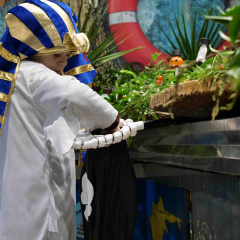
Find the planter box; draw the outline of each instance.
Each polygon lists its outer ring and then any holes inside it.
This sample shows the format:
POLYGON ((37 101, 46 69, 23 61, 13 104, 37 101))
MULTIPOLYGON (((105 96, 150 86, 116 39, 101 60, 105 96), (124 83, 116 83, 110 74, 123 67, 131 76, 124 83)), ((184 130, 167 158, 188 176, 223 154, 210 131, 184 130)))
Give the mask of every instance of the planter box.
MULTIPOLYGON (((198 80, 189 81, 189 82, 180 83, 178 87, 178 98, 176 102, 174 102, 172 112, 175 117, 191 117, 198 118, 207 117, 211 116, 214 105, 215 106, 216 102, 212 100, 212 97, 218 83, 214 85, 213 84, 214 79, 212 78, 207 80, 200 84, 198 80)), ((169 112, 168 108, 164 108, 163 105, 173 98, 175 91, 175 86, 174 86, 167 89, 160 93, 155 95, 151 98, 150 105, 151 109, 163 112, 169 112)), ((229 97, 232 93, 230 89, 230 84, 226 84, 222 95, 220 98, 220 106, 225 106, 229 101, 229 97)))

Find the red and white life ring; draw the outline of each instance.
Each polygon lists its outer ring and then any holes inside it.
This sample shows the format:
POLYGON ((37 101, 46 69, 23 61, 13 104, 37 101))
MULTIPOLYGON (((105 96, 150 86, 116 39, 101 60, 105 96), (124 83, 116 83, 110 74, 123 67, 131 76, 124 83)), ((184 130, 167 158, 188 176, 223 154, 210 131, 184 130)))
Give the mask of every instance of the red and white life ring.
MULTIPOLYGON (((119 51, 123 51, 142 46, 145 48, 138 50, 129 53, 123 56, 127 63, 140 63, 140 65, 148 66, 151 59, 151 53, 159 52, 160 53, 161 51, 155 47, 153 45, 146 37, 141 29, 136 16, 137 10, 138 0, 108 0, 109 6, 108 10, 109 16, 109 20, 110 30, 112 33, 118 28, 120 29, 115 33, 114 38, 121 34, 123 34, 119 38, 114 41, 116 45, 122 41, 122 40, 128 36, 130 36, 129 38, 117 47, 119 51)), ((169 55, 162 53, 159 58, 160 59, 165 58, 169 55)))

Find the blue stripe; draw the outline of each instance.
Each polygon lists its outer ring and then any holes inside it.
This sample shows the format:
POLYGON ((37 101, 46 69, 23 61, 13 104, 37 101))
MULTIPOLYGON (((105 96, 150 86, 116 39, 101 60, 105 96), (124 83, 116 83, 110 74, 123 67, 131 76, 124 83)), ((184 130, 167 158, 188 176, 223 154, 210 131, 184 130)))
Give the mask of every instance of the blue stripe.
MULTIPOLYGON (((71 20, 76 32, 77 34, 78 32, 78 28, 77 30, 76 22, 72 15, 72 10, 68 5, 64 3, 51 0, 49 0, 49 1, 54 3, 61 7, 68 15, 71 20)), ((74 13, 76 17, 77 17, 75 13, 74 13)))
MULTIPOLYGON (((67 64, 63 71, 64 73, 70 70, 79 66, 86 65, 86 64, 90 64, 90 62, 87 58, 87 62, 85 62, 84 56, 85 55, 81 53, 81 54, 76 55, 68 59, 67 64)), ((91 71, 79 74, 75 76, 79 81, 85 84, 89 84, 92 83, 97 73, 96 70, 93 70, 91 71)))
POLYGON ((8 95, 11 87, 12 82, 1 79, 0 80, 0 92, 8 95))
POLYGON ((65 33, 69 32, 68 31, 68 29, 65 23, 56 11, 51 7, 45 3, 38 0, 28 0, 24 2, 26 2, 31 3, 41 8, 48 16, 50 18, 57 29, 60 35, 62 40, 63 40, 65 33))
POLYGON ((73 17, 72 15, 74 21, 75 21, 76 24, 78 22, 78 18, 75 12, 74 13, 73 17))
POLYGON ((7 29, 1 39, 1 40, 3 43, 3 45, 2 46, 12 54, 16 56, 18 56, 18 54, 15 49, 14 46, 13 41, 12 43, 12 38, 9 32, 9 29, 7 29))
POLYGON ((15 72, 15 71, 17 64, 6 60, 1 56, 0 57, 0 70, 3 71, 8 72, 14 74, 15 72))
POLYGON ((92 71, 87 72, 80 74, 79 74, 75 76, 74 77, 78 79, 81 83, 88 84, 92 83, 97 73, 96 70, 92 70, 92 71))
POLYGON ((27 56, 28 57, 30 57, 38 53, 37 51, 33 49, 29 46, 22 42, 14 38, 12 38, 12 42, 17 52, 19 52, 27 56))
POLYGON ((7 103, 0 101, 0 115, 3 116, 4 116, 4 114, 6 106, 7 103))
POLYGON ((67 60, 67 65, 64 69, 64 72, 66 72, 78 66, 85 65, 90 63, 90 62, 87 58, 87 62, 85 62, 84 56, 85 55, 81 53, 81 54, 76 55, 72 57, 67 60))
POLYGON ((28 29, 32 31, 33 33, 46 48, 50 48, 54 47, 54 45, 48 35, 45 31, 41 25, 32 13, 23 7, 21 6, 16 6, 9 11, 9 13, 11 13, 14 15, 24 23, 28 28, 28 29))

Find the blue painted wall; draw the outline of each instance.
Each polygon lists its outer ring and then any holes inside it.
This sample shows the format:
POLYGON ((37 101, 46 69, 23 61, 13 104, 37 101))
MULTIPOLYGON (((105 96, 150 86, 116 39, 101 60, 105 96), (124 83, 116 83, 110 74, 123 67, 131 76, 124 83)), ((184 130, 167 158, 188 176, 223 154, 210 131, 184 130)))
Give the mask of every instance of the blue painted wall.
POLYGON ((0 39, 5 31, 6 27, 5 21, 4 20, 6 15, 8 11, 9 10, 15 6, 22 3, 24 1, 22 0, 5 0, 4 6, 0 7, 0 39))
POLYGON ((138 212, 135 230, 133 240, 186 240, 186 215, 188 211, 186 210, 185 195, 185 191, 183 190, 156 183, 152 181, 143 179, 138 179, 139 193, 139 199, 138 212))
MULTIPOLYGON (((133 240, 186 240, 187 231, 186 227, 187 221, 187 213, 190 209, 186 209, 186 200, 185 191, 181 189, 170 187, 148 180, 142 179, 138 179, 139 197, 139 201, 136 224, 134 234, 133 240), (154 230, 156 234, 152 234, 154 230)), ((76 189, 77 193, 76 198, 77 205, 76 214, 76 224, 77 240, 83 240, 82 215, 79 203, 80 199, 79 192, 79 186, 80 182, 77 180, 76 189)))
POLYGON ((174 13, 176 14, 178 21, 182 19, 181 15, 183 11, 187 25, 188 36, 191 37, 193 18, 195 9, 197 9, 197 21, 198 25, 196 27, 196 38, 199 34, 204 19, 203 15, 207 13, 212 4, 213 7, 213 14, 218 14, 217 5, 224 11, 227 7, 227 0, 139 0, 138 5, 137 15, 138 21, 145 35, 148 39, 155 47, 159 48, 159 45, 163 47, 168 51, 172 52, 173 48, 172 47, 159 27, 158 23, 161 25, 166 33, 176 46, 178 46, 174 36, 167 20, 170 19, 171 23, 177 32, 177 30, 175 22, 174 13))

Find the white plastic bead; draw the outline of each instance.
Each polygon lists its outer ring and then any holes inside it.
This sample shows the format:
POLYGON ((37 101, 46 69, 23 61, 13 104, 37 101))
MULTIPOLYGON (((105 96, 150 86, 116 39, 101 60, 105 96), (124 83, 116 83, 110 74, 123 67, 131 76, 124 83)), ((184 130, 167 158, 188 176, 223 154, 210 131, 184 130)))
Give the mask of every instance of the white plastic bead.
POLYGON ((114 139, 113 144, 118 143, 122 141, 122 133, 119 131, 113 133, 114 139))
POLYGON ((137 132, 135 131, 136 132, 132 131, 130 134, 131 137, 136 136, 137 132))
POLYGON ((132 119, 128 119, 124 121, 128 124, 129 123, 133 123, 133 120, 132 119))
POLYGON ((75 141, 74 140, 73 145, 72 147, 76 149, 80 149, 82 146, 82 141, 75 141))
POLYGON ((121 130, 123 134, 123 140, 126 140, 130 135, 130 128, 128 126, 124 126, 121 130))
POLYGON ((105 146, 108 146, 112 144, 113 140, 113 135, 112 134, 109 134, 105 135, 105 138, 107 142, 105 146))
POLYGON ((98 144, 98 142, 96 138, 92 138, 92 139, 88 141, 84 141, 84 144, 83 149, 86 149, 95 148, 93 149, 97 148, 98 144))
POLYGON ((99 147, 100 148, 105 146, 106 145, 106 141, 104 137, 102 136, 98 137, 97 138, 99 142, 98 148, 99 147))
POLYGON ((128 126, 130 127, 130 131, 133 132, 137 132, 137 129, 134 123, 128 122, 127 125, 128 126))
POLYGON ((135 127, 136 125, 137 130, 143 130, 144 129, 144 125, 143 121, 137 121, 139 122, 134 122, 135 127))

